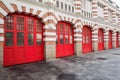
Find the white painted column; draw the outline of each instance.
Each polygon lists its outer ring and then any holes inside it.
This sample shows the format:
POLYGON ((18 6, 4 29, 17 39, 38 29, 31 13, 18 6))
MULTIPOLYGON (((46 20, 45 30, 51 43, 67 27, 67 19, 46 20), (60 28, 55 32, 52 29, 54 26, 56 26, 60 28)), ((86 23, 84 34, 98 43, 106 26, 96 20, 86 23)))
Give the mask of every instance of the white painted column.
POLYGON ((120 13, 118 16, 118 23, 120 26, 120 13))
POLYGON ((43 2, 48 4, 52 4, 56 5, 56 0, 43 0, 43 2))
POLYGON ((104 16, 105 22, 109 22, 109 14, 108 7, 106 5, 104 8, 104 16))
POLYGON ((82 32, 81 28, 77 28, 79 27, 75 28, 74 29, 74 42, 75 46, 74 44, 75 48, 74 46, 75 52, 75 54, 78 56, 82 54, 82 32))
POLYGON ((98 14, 98 10, 97 12, 98 8, 98 5, 97 0, 92 0, 92 14, 93 18, 97 18, 98 14))
POLYGON ((114 33, 112 35, 112 41, 113 43, 112 42, 113 48, 116 48, 116 32, 114 30, 114 33))
MULTIPOLYGON (((114 10, 112 13, 112 23, 115 24, 116 24, 116 12, 114 10)), ((114 27, 114 26, 113 25, 113 27, 114 27)))
POLYGON ((109 37, 108 34, 109 36, 109 31, 107 29, 104 33, 104 47, 106 50, 110 47, 108 47, 108 41, 109 37))
POLYGON ((82 7, 81 3, 82 5, 82 0, 74 0, 75 13, 76 13, 80 14, 81 12, 81 5, 82 7))
POLYGON ((96 29, 92 31, 92 51, 98 51, 98 29, 96 27, 96 29))

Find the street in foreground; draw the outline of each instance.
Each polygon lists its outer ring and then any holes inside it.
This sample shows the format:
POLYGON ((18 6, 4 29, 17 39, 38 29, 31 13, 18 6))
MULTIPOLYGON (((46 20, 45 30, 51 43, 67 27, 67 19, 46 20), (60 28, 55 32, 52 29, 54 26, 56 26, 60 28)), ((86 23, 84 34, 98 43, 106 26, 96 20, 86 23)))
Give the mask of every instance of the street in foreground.
POLYGON ((97 52, 95 52, 79 56, 75 57, 77 56, 68 57, 57 59, 50 61, 44 62, 46 61, 40 62, 25 64, 14 66, 2 68, 0 68, 0 80, 120 80, 120 48, 116 49, 103 51, 97 52))

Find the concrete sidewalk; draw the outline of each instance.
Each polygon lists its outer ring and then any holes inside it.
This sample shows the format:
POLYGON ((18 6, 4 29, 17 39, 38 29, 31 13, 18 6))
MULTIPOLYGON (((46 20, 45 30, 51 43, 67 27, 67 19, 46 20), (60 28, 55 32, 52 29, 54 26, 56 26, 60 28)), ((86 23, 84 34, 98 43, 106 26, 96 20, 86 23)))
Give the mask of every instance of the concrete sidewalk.
POLYGON ((85 55, 83 55, 76 57, 77 56, 67 57, 63 58, 54 60, 52 61, 44 62, 46 61, 40 62, 32 63, 20 65, 10 67, 2 68, 1 67, 0 74, 0 80, 120 80, 120 48, 115 49, 109 50, 108 50, 97 52, 90 53, 85 55))

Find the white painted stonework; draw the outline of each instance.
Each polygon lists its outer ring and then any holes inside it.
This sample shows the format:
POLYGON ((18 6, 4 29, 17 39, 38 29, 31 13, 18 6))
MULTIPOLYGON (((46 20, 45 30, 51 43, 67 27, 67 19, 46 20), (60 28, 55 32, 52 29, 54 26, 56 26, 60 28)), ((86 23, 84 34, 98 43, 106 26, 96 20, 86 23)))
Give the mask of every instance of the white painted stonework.
POLYGON ((4 20, 0 18, 0 24, 4 24, 4 20))
MULTIPOLYGON (((117 26, 120 26, 120 25, 118 25, 120 21, 120 15, 119 17, 120 12, 114 5, 110 5, 107 1, 101 0, 93 0, 91 3, 90 0, 85 0, 82 2, 81 2, 82 0, 75 1, 73 0, 69 0, 69 2, 61 0, 60 0, 59 5, 59 7, 57 7, 57 5, 56 1, 59 1, 57 0, 43 0, 43 3, 42 3, 38 0, 33 1, 33 0, 28 1, 26 0, 18 1, 20 0, 2 0, 2 1, 10 11, 10 12, 14 12, 15 11, 11 4, 16 4, 16 8, 17 7, 19 12, 22 12, 22 10, 21 6, 24 6, 26 10, 26 13, 29 13, 31 7, 33 10, 33 15, 36 15, 37 11, 40 10, 40 14, 36 16, 39 16, 41 19, 45 14, 46 13, 50 12, 54 14, 54 16, 48 14, 48 16, 42 19, 44 23, 50 20, 54 21, 55 23, 54 25, 53 23, 45 24, 46 25, 42 28, 47 29, 56 30, 56 25, 59 21, 63 21, 68 22, 74 25, 73 28, 75 28, 73 33, 80 32, 82 33, 82 29, 84 25, 86 25, 90 26, 92 30, 97 30, 91 33, 95 34, 93 33, 98 34, 98 31, 96 31, 100 28, 104 29, 105 33, 104 32, 105 37, 107 38, 109 37, 106 37, 109 34, 105 32, 109 30, 113 30, 117 29, 116 31, 120 32, 120 28, 117 26), (101 20, 96 17, 98 15, 104 19, 104 17, 108 16, 109 18, 109 20, 101 20), (103 7, 98 6, 97 2, 105 6, 103 7), (96 11, 97 15, 94 15, 91 16, 91 13, 92 15, 94 11, 96 11), (75 13, 77 12, 81 12, 81 10, 84 10, 83 14, 79 13, 75 13), (47 4, 46 6, 45 2, 46 2, 53 3, 49 5, 47 4), (63 9, 61 9, 61 2, 63 2, 63 9), (67 10, 65 10, 65 4, 67 4, 67 10), (72 9, 71 7, 73 7, 74 11, 74 12, 71 11, 72 9), (114 21, 114 25, 112 22, 109 21, 112 20, 114 21), (76 9, 74 7, 79 8, 78 10, 74 10, 76 9), (79 4, 79 6, 75 6, 75 4, 79 4), (69 10, 69 4, 70 6, 70 11, 69 10), (96 4, 91 4, 94 2, 96 4), (108 23, 104 22, 107 21, 108 21, 108 23), (79 20, 79 22, 76 21, 79 20), (112 11, 107 11, 110 10, 112 11), (110 12, 113 11, 115 12, 110 12), (57 17, 57 21, 56 19, 57 17), (95 26, 96 25, 98 26, 95 26)), ((6 16, 8 13, 4 10, 1 8, 0 7, 0 11, 2 15, 6 16)), ((56 35, 56 33, 45 32, 44 35, 56 35)), ((0 24, 4 24, 4 20, 2 19, 0 19, 0 24)), ((76 37, 80 37, 83 35, 77 34, 73 35, 76 37)), ((0 31, 2 33, 4 33, 4 31, 2 28, 0 31)), ((98 38, 97 34, 96 36, 93 36, 93 38, 98 38)), ((74 39, 78 41, 81 39, 74 39)), ((51 39, 50 41, 54 40, 55 39, 51 39)), ((115 35, 112 36, 115 37, 115 35)), ((44 39, 47 40, 49 39, 44 39)))

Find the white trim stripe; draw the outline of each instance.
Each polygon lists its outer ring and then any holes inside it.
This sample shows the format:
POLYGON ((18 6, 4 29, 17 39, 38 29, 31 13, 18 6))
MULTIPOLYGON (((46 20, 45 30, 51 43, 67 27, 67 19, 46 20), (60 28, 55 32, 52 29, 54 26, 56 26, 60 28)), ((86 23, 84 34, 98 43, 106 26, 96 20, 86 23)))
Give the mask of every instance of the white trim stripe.
POLYGON ((56 38, 44 38, 44 41, 56 41, 56 38))
POLYGON ((56 33, 54 32, 44 32, 44 35, 47 35, 56 36, 56 33))
POLYGON ((0 9, 0 13, 4 15, 5 17, 7 15, 7 11, 6 13, 1 7, 0 9))
POLYGON ((4 33, 4 29, 0 29, 0 33, 4 33))
POLYGON ((0 18, 0 24, 4 24, 4 20, 0 18))
MULTIPOLYGON (((14 12, 14 9, 13 8, 8 1, 9 0, 6 0, 2 1, 7 7, 10 11, 10 12, 14 12)), ((11 1, 12 1, 13 0, 11 0, 11 1)))

